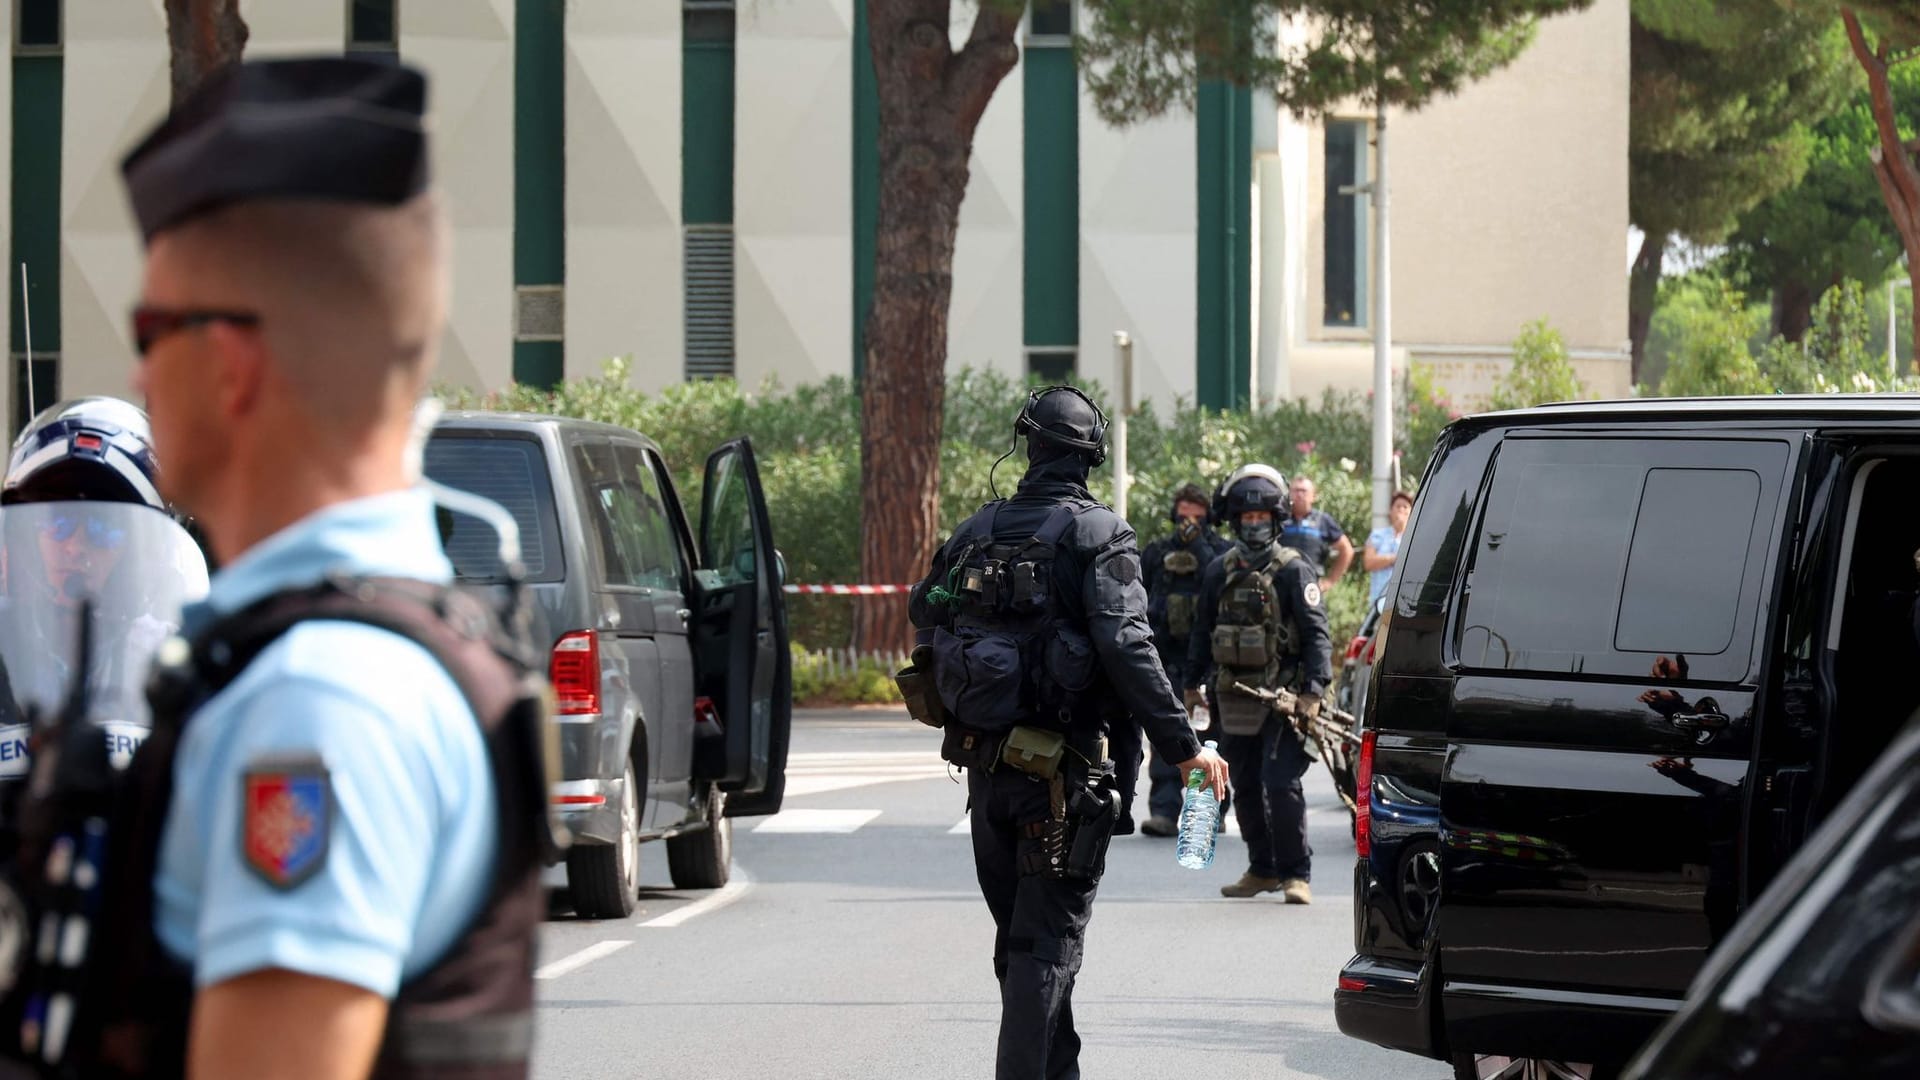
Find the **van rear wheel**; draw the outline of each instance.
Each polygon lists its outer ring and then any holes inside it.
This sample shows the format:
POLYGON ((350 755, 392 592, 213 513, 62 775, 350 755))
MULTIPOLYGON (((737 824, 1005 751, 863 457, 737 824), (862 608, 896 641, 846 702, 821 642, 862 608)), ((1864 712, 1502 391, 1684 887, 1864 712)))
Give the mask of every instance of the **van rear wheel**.
POLYGON ((1454 1055, 1453 1062, 1455 1080, 1602 1080, 1603 1072, 1592 1065, 1569 1063, 1540 1059, 1462 1053, 1454 1055))

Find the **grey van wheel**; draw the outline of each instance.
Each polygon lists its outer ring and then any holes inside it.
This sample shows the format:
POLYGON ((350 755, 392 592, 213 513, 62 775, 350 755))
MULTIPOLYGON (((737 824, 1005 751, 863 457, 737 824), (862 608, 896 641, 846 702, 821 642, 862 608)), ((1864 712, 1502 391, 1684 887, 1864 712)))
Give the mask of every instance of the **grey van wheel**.
POLYGON ((1453 1057, 1455 1080, 1593 1080, 1598 1075, 1592 1066, 1537 1059, 1461 1053, 1453 1057))
POLYGON ((670 877, 677 889, 714 889, 726 885, 730 878, 732 819, 724 816, 724 794, 716 790, 710 793, 707 800, 706 824, 702 828, 670 837, 666 842, 670 877))
POLYGON ((576 913, 585 918, 623 918, 631 914, 636 905, 639 882, 639 791, 633 764, 630 758, 625 767, 619 811, 619 835, 613 844, 574 845, 567 854, 567 878, 576 913))

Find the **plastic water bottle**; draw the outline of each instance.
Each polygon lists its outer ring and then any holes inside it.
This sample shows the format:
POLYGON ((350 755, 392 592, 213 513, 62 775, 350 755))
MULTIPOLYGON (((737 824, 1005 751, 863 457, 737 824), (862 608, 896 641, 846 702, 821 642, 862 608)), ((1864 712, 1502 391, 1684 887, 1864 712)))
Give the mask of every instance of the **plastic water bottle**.
MULTIPOLYGON (((1194 768, 1189 774, 1178 829, 1176 859, 1180 866, 1192 870, 1203 870, 1210 866, 1215 854, 1217 825, 1220 817, 1220 805, 1205 772, 1194 768)), ((1213 740, 1204 745, 1211 750, 1217 747, 1213 740)))

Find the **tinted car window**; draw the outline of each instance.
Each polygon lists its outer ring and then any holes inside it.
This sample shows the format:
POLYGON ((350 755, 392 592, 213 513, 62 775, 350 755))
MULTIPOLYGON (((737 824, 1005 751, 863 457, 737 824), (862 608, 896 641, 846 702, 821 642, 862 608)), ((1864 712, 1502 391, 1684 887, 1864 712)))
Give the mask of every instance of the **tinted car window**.
POLYGON ((642 578, 645 584, 656 588, 677 590, 683 587, 682 566, 677 543, 667 506, 647 455, 637 447, 617 445, 616 450, 633 496, 633 503, 639 512, 635 525, 638 535, 638 545, 643 562, 642 578))
MULTIPOLYGON (((424 473, 434 481, 490 499, 504 508, 518 524, 524 566, 530 582, 563 581, 565 569, 559 538, 558 517, 544 452, 536 439, 436 433, 429 441, 424 452, 424 473)), ((503 577, 495 531, 479 519, 441 509, 438 516, 444 546, 461 581, 497 581, 503 577)))
POLYGON ((1693 680, 1736 682, 1748 676, 1761 573, 1772 531, 1762 516, 1775 504, 1786 450, 1781 443, 1510 438, 1500 452, 1473 556, 1458 624, 1458 658, 1466 668, 1644 676, 1650 655, 1684 655, 1693 680))
POLYGON ((1714 655, 1724 652, 1732 642, 1746 567, 1740 558, 1689 558, 1700 547, 1702 522, 1711 522, 1714 535, 1742 537, 1753 528, 1761 490, 1760 476, 1748 470, 1655 468, 1647 473, 1632 540, 1614 645, 1620 651, 1714 655))

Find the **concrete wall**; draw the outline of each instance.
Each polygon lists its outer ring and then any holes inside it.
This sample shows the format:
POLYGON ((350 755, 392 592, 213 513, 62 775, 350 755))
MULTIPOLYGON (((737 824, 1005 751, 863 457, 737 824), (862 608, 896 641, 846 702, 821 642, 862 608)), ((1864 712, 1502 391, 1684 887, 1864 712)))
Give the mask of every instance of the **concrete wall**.
MULTIPOLYGON (((953 268, 953 287, 949 318, 948 366, 951 371, 966 368, 995 370, 1013 377, 1024 377, 1022 309, 1024 278, 1024 130, 1023 117, 1024 65, 1016 65, 998 87, 976 131, 970 166, 970 178, 960 214, 953 268)), ((958 5, 951 29, 955 49, 963 46, 971 30, 970 9, 958 5)), ((871 63, 867 57, 853 57, 854 63, 871 63)))
POLYGON ((736 42, 735 273, 736 376, 749 388, 775 372, 788 387, 852 371, 851 185, 853 0, 782 0, 739 5, 736 42))
POLYGON ((598 375, 602 362, 615 355, 632 357, 632 384, 651 391, 682 380, 684 369, 684 281, 682 269, 681 134, 682 75, 681 10, 676 4, 634 4, 628 0, 572 0, 566 14, 567 377, 598 375))
MULTIPOLYGON (((1598 0, 1590 10, 1544 21, 1534 44, 1513 66, 1417 113, 1390 113, 1388 127, 1392 211, 1392 337, 1397 351, 1428 365, 1462 400, 1476 401, 1505 368, 1507 348, 1525 323, 1545 316, 1565 338, 1591 391, 1607 397, 1627 393, 1626 298, 1629 0, 1598 0)), ((1283 136, 1305 142, 1309 157, 1303 207, 1289 207, 1289 220, 1305 226, 1304 288, 1291 297, 1298 319, 1286 353, 1292 392, 1311 396, 1326 387, 1365 390, 1371 379, 1371 332, 1322 326, 1324 139, 1320 126, 1282 117, 1283 136)), ((1341 116, 1371 118, 1358 105, 1341 116)))

